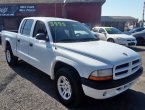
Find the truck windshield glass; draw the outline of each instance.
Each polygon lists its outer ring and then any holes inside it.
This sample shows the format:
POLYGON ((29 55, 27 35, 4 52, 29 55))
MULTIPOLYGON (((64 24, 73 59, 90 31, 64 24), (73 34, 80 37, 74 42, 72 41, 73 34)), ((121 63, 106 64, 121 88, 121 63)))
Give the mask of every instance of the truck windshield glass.
POLYGON ((121 34, 123 33, 119 30, 115 28, 105 28, 105 30, 106 30, 108 34, 121 34))
POLYGON ((50 21, 52 22, 48 22, 48 24, 50 28, 51 34, 54 42, 81 42, 94 41, 98 40, 87 28, 80 23, 76 22, 64 21, 50 21))

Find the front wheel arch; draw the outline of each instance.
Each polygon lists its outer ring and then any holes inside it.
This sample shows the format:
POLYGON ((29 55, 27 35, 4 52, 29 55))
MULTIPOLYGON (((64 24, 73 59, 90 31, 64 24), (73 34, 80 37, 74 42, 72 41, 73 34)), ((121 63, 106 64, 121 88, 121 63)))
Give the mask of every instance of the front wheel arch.
POLYGON ((57 61, 54 66, 53 74, 54 78, 52 79, 55 79, 55 73, 61 68, 66 67, 74 71, 79 78, 81 79, 81 78, 78 71, 75 69, 76 68, 66 63, 59 61, 57 61))

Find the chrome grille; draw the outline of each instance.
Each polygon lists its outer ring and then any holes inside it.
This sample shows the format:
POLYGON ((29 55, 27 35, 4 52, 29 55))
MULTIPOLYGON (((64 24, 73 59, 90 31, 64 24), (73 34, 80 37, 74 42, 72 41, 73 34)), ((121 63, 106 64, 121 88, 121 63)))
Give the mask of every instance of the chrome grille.
POLYGON ((130 40, 126 40, 129 41, 136 41, 133 39, 128 39, 130 40))
POLYGON ((113 70, 113 76, 114 80, 120 79, 128 76, 134 73, 138 70, 139 70, 139 69, 141 66, 141 60, 139 59, 135 59, 137 60, 134 60, 130 62, 125 63, 115 66, 113 70))

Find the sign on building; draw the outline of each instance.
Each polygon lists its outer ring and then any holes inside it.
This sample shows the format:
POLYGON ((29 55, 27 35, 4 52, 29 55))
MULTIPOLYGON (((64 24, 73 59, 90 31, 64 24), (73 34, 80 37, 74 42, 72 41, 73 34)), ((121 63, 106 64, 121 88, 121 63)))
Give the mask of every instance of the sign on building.
POLYGON ((23 4, 25 5, 0 5, 0 16, 25 16, 31 14, 35 14, 36 12, 36 5, 29 5, 23 4))

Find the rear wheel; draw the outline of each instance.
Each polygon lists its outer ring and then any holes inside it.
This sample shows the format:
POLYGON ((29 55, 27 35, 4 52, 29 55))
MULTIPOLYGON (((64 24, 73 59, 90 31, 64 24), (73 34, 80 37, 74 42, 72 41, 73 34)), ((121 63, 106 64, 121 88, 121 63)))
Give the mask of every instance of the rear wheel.
POLYGON ((16 65, 18 61, 18 57, 14 56, 13 54, 10 46, 9 45, 6 49, 5 54, 7 63, 11 66, 12 66, 16 65))
POLYGON ((75 106, 75 107, 79 105, 81 103, 83 103, 81 101, 83 93, 82 91, 80 79, 79 78, 73 70, 68 68, 63 68, 59 69, 56 73, 55 78, 55 88, 59 99, 64 105, 71 106, 75 106))
POLYGON ((144 38, 140 37, 135 39, 137 40, 137 45, 144 45, 145 43, 145 42, 144 38))

